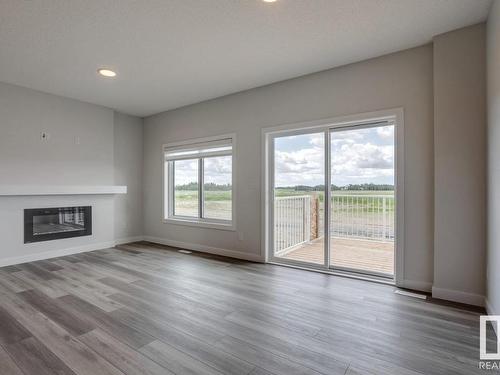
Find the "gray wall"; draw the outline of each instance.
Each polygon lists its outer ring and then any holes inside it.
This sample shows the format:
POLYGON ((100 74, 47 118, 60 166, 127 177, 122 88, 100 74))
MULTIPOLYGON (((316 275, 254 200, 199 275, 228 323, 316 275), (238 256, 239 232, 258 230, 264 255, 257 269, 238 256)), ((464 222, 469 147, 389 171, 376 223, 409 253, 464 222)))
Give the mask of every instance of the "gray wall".
POLYGON ((405 168, 406 175, 405 184, 406 225, 405 252, 405 278, 410 287, 430 290, 433 276, 433 201, 433 111, 432 45, 421 47, 239 93, 146 118, 144 124, 144 211, 145 235, 158 239, 165 239, 219 249, 228 249, 236 251, 242 256, 260 256, 261 245, 261 128, 276 125, 398 107, 403 107, 405 112, 406 151, 405 168), (163 224, 162 219, 162 144, 194 138, 217 135, 232 132, 237 134, 236 164, 237 194, 236 210, 237 220, 237 232, 163 224))
POLYGON ((122 239, 129 239, 132 237, 142 236, 143 232, 143 216, 142 183, 143 157, 143 128, 142 119, 132 116, 121 114, 115 112, 114 119, 114 164, 115 184, 120 185, 127 185, 128 189, 127 195, 117 195, 115 198, 115 238, 122 239))
POLYGON ((482 305, 485 291, 486 218, 486 72, 485 25, 481 24, 437 36, 434 40, 434 164, 435 173, 434 258, 434 277, 433 296, 482 305))
POLYGON ((105 108, 0 82, 0 117, 1 121, 0 152, 0 184, 16 184, 55 185, 59 184, 76 185, 84 184, 103 185, 112 185, 114 181, 113 154, 113 110, 105 108), (43 131, 50 133, 50 140, 42 142, 39 135, 43 131), (75 137, 79 137, 80 143, 76 144, 75 137))
POLYGON ((500 1, 495 1, 490 13, 487 25, 487 71, 488 85, 487 89, 488 103, 488 215, 488 239, 487 262, 487 306, 489 314, 500 314, 500 199, 500 1))
POLYGON ((63 252, 69 249, 76 251, 87 250, 102 246, 111 246, 116 239, 129 238, 142 234, 142 119, 119 114, 110 109, 0 82, 0 185, 106 185, 121 184, 129 186, 129 194, 120 196, 102 195, 52 197, 45 196, 19 197, 0 197, 0 235, 2 242, 0 249, 0 264, 29 260, 37 257, 42 258, 59 251, 63 252), (23 241, 23 208, 69 206, 72 205, 93 205, 93 236, 25 245, 23 241), (42 131, 50 133, 50 139, 41 142, 40 135, 42 131))

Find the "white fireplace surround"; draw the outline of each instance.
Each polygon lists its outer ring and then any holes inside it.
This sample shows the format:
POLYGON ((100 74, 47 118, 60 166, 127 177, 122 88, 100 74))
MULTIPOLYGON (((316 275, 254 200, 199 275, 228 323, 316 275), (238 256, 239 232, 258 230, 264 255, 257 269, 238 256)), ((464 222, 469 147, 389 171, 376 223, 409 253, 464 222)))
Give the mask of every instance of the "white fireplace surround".
POLYGON ((131 242, 143 238, 115 238, 115 205, 119 196, 127 195, 127 186, 121 185, 0 185, 0 233, 0 237, 4 239, 2 254, 3 256, 0 260, 0 267, 15 264, 101 249, 114 246, 119 243, 131 242), (73 206, 92 206, 93 233, 89 236, 62 239, 51 241, 24 244, 24 209, 44 207, 71 207, 73 206))

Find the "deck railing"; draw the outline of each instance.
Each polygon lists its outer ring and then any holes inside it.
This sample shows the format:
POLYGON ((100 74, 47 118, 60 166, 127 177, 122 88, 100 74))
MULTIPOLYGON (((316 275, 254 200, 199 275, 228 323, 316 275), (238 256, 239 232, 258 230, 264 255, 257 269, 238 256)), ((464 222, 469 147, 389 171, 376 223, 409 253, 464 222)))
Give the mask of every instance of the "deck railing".
MULTIPOLYGON (((371 195, 334 193, 332 197, 330 228, 332 236, 347 238, 367 239, 381 241, 393 241, 395 230, 395 200, 393 195, 371 195)), ((300 196, 275 197, 274 212, 274 247, 276 256, 284 254, 297 245, 313 240, 323 235, 323 219, 324 213, 323 206, 318 195, 302 195, 300 196)))
POLYGON ((394 224, 395 202, 393 195, 354 195, 334 194, 332 198, 331 231, 332 235, 338 237, 343 237, 375 240, 382 241, 394 241, 394 224))
POLYGON ((274 233, 275 251, 275 255, 280 255, 288 249, 292 247, 311 240, 311 195, 303 196, 276 197, 274 207, 274 221, 275 229, 274 233))

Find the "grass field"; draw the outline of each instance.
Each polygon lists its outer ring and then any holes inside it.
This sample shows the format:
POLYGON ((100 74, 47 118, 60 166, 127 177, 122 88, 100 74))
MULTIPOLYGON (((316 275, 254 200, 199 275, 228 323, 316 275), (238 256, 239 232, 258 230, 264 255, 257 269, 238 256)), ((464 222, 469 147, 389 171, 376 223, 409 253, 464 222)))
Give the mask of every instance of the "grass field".
MULTIPOLYGON (((205 191, 204 196, 205 205, 204 208, 205 218, 227 220, 231 220, 232 216, 231 191, 205 191)), ((179 190, 175 192, 175 214, 182 216, 191 216, 198 217, 198 191, 190 190, 185 190, 179 191, 179 190)))
MULTIPOLYGON (((395 206, 394 191, 387 191, 337 190, 333 192, 330 222, 333 236, 337 236, 377 239, 387 239, 393 237, 393 227, 395 211, 395 206)), ((308 195, 317 198, 319 202, 317 215, 318 219, 318 231, 319 236, 323 236, 324 222, 324 192, 298 191, 290 189, 275 189, 276 197, 301 196, 308 195)), ((295 216, 292 204, 292 212, 285 202, 280 202, 280 214, 283 215, 283 207, 285 207, 285 215, 295 216)))
MULTIPOLYGON (((335 196, 342 196, 349 195, 347 196, 357 195, 376 196, 381 195, 385 195, 390 196, 394 194, 394 191, 366 191, 358 190, 354 191, 348 190, 336 190, 331 193, 335 196)), ((299 191, 291 189, 275 189, 275 196, 280 197, 292 196, 303 195, 316 195, 321 199, 319 200, 323 202, 324 192, 320 191, 299 191)))
MULTIPOLYGON (((231 220, 231 191, 205 191, 205 205, 204 210, 206 218, 210 218, 231 220)), ((368 198, 371 196, 386 196, 391 197, 395 193, 392 191, 351 191, 343 190, 333 192, 335 209, 341 209, 340 204, 346 200, 342 196, 366 196, 368 199, 359 198, 343 209, 353 209, 352 205, 359 206, 354 208, 361 208, 365 211, 374 212, 378 212, 380 208, 376 201, 368 198)), ((194 190, 177 190, 175 193, 175 211, 176 215, 198 217, 198 191, 194 190)), ((316 195, 322 203, 324 199, 324 192, 298 191, 291 189, 276 189, 275 193, 277 197, 281 197, 305 195, 316 195)), ((394 210, 394 200, 389 198, 392 202, 387 206, 390 210, 394 210)))

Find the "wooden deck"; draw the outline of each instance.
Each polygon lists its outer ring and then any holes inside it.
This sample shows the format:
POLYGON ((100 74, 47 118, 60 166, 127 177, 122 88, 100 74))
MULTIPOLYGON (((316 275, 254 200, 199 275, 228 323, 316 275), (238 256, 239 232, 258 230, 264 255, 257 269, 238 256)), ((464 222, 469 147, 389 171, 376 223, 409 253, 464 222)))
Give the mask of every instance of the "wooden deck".
MULTIPOLYGON (((385 242, 331 237, 331 243, 332 247, 331 264, 333 266, 342 267, 366 271, 370 271, 392 275, 394 268, 394 242, 385 242)), ((300 246, 280 258, 302 261, 314 263, 323 264, 324 254, 323 238, 322 238, 300 246)))

